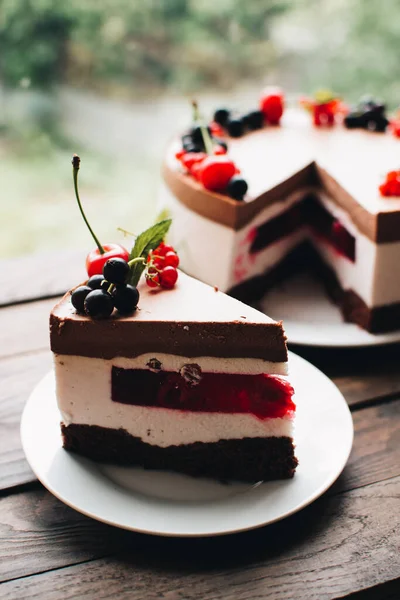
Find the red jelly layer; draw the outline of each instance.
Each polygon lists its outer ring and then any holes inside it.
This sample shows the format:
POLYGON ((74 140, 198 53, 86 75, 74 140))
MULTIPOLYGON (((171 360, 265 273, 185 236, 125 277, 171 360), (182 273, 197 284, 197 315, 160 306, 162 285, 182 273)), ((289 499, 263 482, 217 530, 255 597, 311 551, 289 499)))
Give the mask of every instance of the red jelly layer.
POLYGON ((250 249, 250 253, 256 253, 297 230, 307 225, 312 228, 315 234, 335 249, 339 253, 355 263, 355 239, 341 223, 329 213, 317 199, 313 197, 308 197, 301 202, 293 206, 283 213, 261 225, 257 229, 256 234, 250 249))
POLYGON ((289 383, 283 379, 276 376, 202 373, 200 381, 197 385, 191 386, 180 374, 162 371, 157 373, 151 371, 138 369, 125 369, 112 367, 112 401, 120 403, 141 406, 158 407, 198 412, 241 413, 251 413, 262 419, 283 417, 295 411, 295 405, 292 399, 293 389, 289 383))

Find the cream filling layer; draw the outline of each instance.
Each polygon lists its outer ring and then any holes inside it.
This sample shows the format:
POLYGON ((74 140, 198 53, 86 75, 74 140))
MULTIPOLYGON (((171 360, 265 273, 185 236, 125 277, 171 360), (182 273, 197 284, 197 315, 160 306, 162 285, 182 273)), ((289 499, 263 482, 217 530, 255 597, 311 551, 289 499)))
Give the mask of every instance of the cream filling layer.
POLYGON ((212 443, 224 439, 242 439, 248 437, 292 436, 293 419, 289 416, 282 418, 262 420, 251 414, 239 414, 190 412, 163 408, 134 406, 111 401, 111 368, 113 361, 89 358, 55 355, 56 391, 58 405, 64 425, 76 424, 93 425, 115 429, 122 429, 149 444, 164 447, 187 444, 197 442, 212 443))
POLYGON ((62 367, 63 371, 72 371, 79 372, 83 370, 94 376, 105 368, 109 369, 113 366, 125 369, 148 369, 153 367, 151 362, 154 358, 161 363, 162 370, 173 372, 179 372, 184 365, 191 364, 198 364, 203 372, 216 373, 250 375, 265 374, 288 375, 288 362, 272 362, 261 359, 245 358, 189 357, 154 352, 140 355, 134 358, 115 357, 111 359, 92 358, 72 355, 55 355, 55 363, 58 367, 62 367))

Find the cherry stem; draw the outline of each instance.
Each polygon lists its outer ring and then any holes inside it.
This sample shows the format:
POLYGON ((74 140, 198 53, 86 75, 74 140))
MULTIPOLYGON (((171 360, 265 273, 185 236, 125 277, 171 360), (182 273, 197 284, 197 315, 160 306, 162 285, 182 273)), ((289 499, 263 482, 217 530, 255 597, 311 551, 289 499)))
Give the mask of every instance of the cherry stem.
POLYGON ((205 150, 207 154, 213 154, 213 145, 211 137, 207 128, 204 126, 203 121, 199 112, 197 101, 193 100, 192 102, 193 112, 193 118, 195 123, 199 126, 203 140, 204 146, 205 146, 205 150))
POLYGON ((94 240, 99 250, 99 254, 104 254, 105 251, 92 229, 87 219, 82 206, 79 195, 78 188, 78 173, 80 166, 80 159, 78 155, 74 154, 72 159, 73 171, 73 177, 75 194, 79 209, 86 225, 94 240))

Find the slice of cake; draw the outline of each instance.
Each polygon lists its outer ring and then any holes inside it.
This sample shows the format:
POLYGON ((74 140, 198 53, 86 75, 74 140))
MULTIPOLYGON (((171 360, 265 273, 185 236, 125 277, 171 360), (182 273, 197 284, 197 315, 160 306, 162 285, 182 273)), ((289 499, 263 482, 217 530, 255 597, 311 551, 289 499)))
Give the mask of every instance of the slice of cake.
POLYGON ((161 200, 174 220, 170 240, 179 250, 183 270, 207 283, 216 284, 223 290, 246 302, 255 302, 278 281, 303 268, 312 268, 323 280, 331 297, 337 302, 346 320, 356 323, 371 332, 382 332, 400 328, 400 278, 394 276, 400 257, 400 182, 399 161, 400 141, 389 129, 385 131, 388 121, 383 114, 383 105, 368 102, 368 107, 349 113, 345 121, 334 124, 333 110, 339 106, 336 100, 324 101, 314 106, 314 119, 300 110, 290 109, 283 114, 278 95, 265 97, 266 120, 260 110, 229 121, 229 111, 217 111, 214 118, 224 125, 219 133, 215 122, 211 124, 211 132, 216 131, 210 151, 218 154, 203 158, 204 148, 198 127, 168 147, 163 170, 165 185, 161 200), (226 182, 235 166, 242 172, 226 182), (229 158, 222 158, 221 136, 229 158), (385 186, 380 185, 388 171, 390 180, 385 186))
POLYGON ((138 284, 140 298, 137 310, 127 317, 115 312, 108 318, 98 319, 77 312, 71 302, 70 292, 53 308, 50 319, 51 348, 54 354, 57 399, 62 418, 61 428, 64 448, 95 460, 171 471, 226 480, 255 481, 293 477, 297 463, 294 453, 292 428, 295 409, 292 386, 283 377, 287 371, 287 352, 282 324, 211 287, 181 273, 174 287, 168 290, 153 290, 143 281, 138 284))

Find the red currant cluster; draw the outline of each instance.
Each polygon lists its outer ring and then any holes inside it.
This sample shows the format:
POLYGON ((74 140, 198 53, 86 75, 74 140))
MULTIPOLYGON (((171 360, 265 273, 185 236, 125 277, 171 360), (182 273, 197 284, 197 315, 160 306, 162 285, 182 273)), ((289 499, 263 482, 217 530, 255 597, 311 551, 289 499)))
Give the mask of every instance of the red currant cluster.
POLYGON ((177 268, 179 264, 179 258, 174 248, 162 242, 157 248, 150 252, 147 258, 147 268, 145 276, 147 285, 152 288, 156 288, 160 287, 166 289, 172 289, 177 281, 178 275, 177 268))
POLYGON ((347 112, 346 108, 339 99, 335 97, 329 90, 320 90, 315 94, 315 98, 304 97, 300 98, 300 105, 312 114, 313 123, 316 127, 327 126, 331 126, 335 124, 337 115, 347 112))
POLYGON ((379 186, 379 188, 381 195, 387 197, 392 196, 396 196, 400 197, 400 170, 396 171, 392 171, 387 173, 385 181, 379 186))

